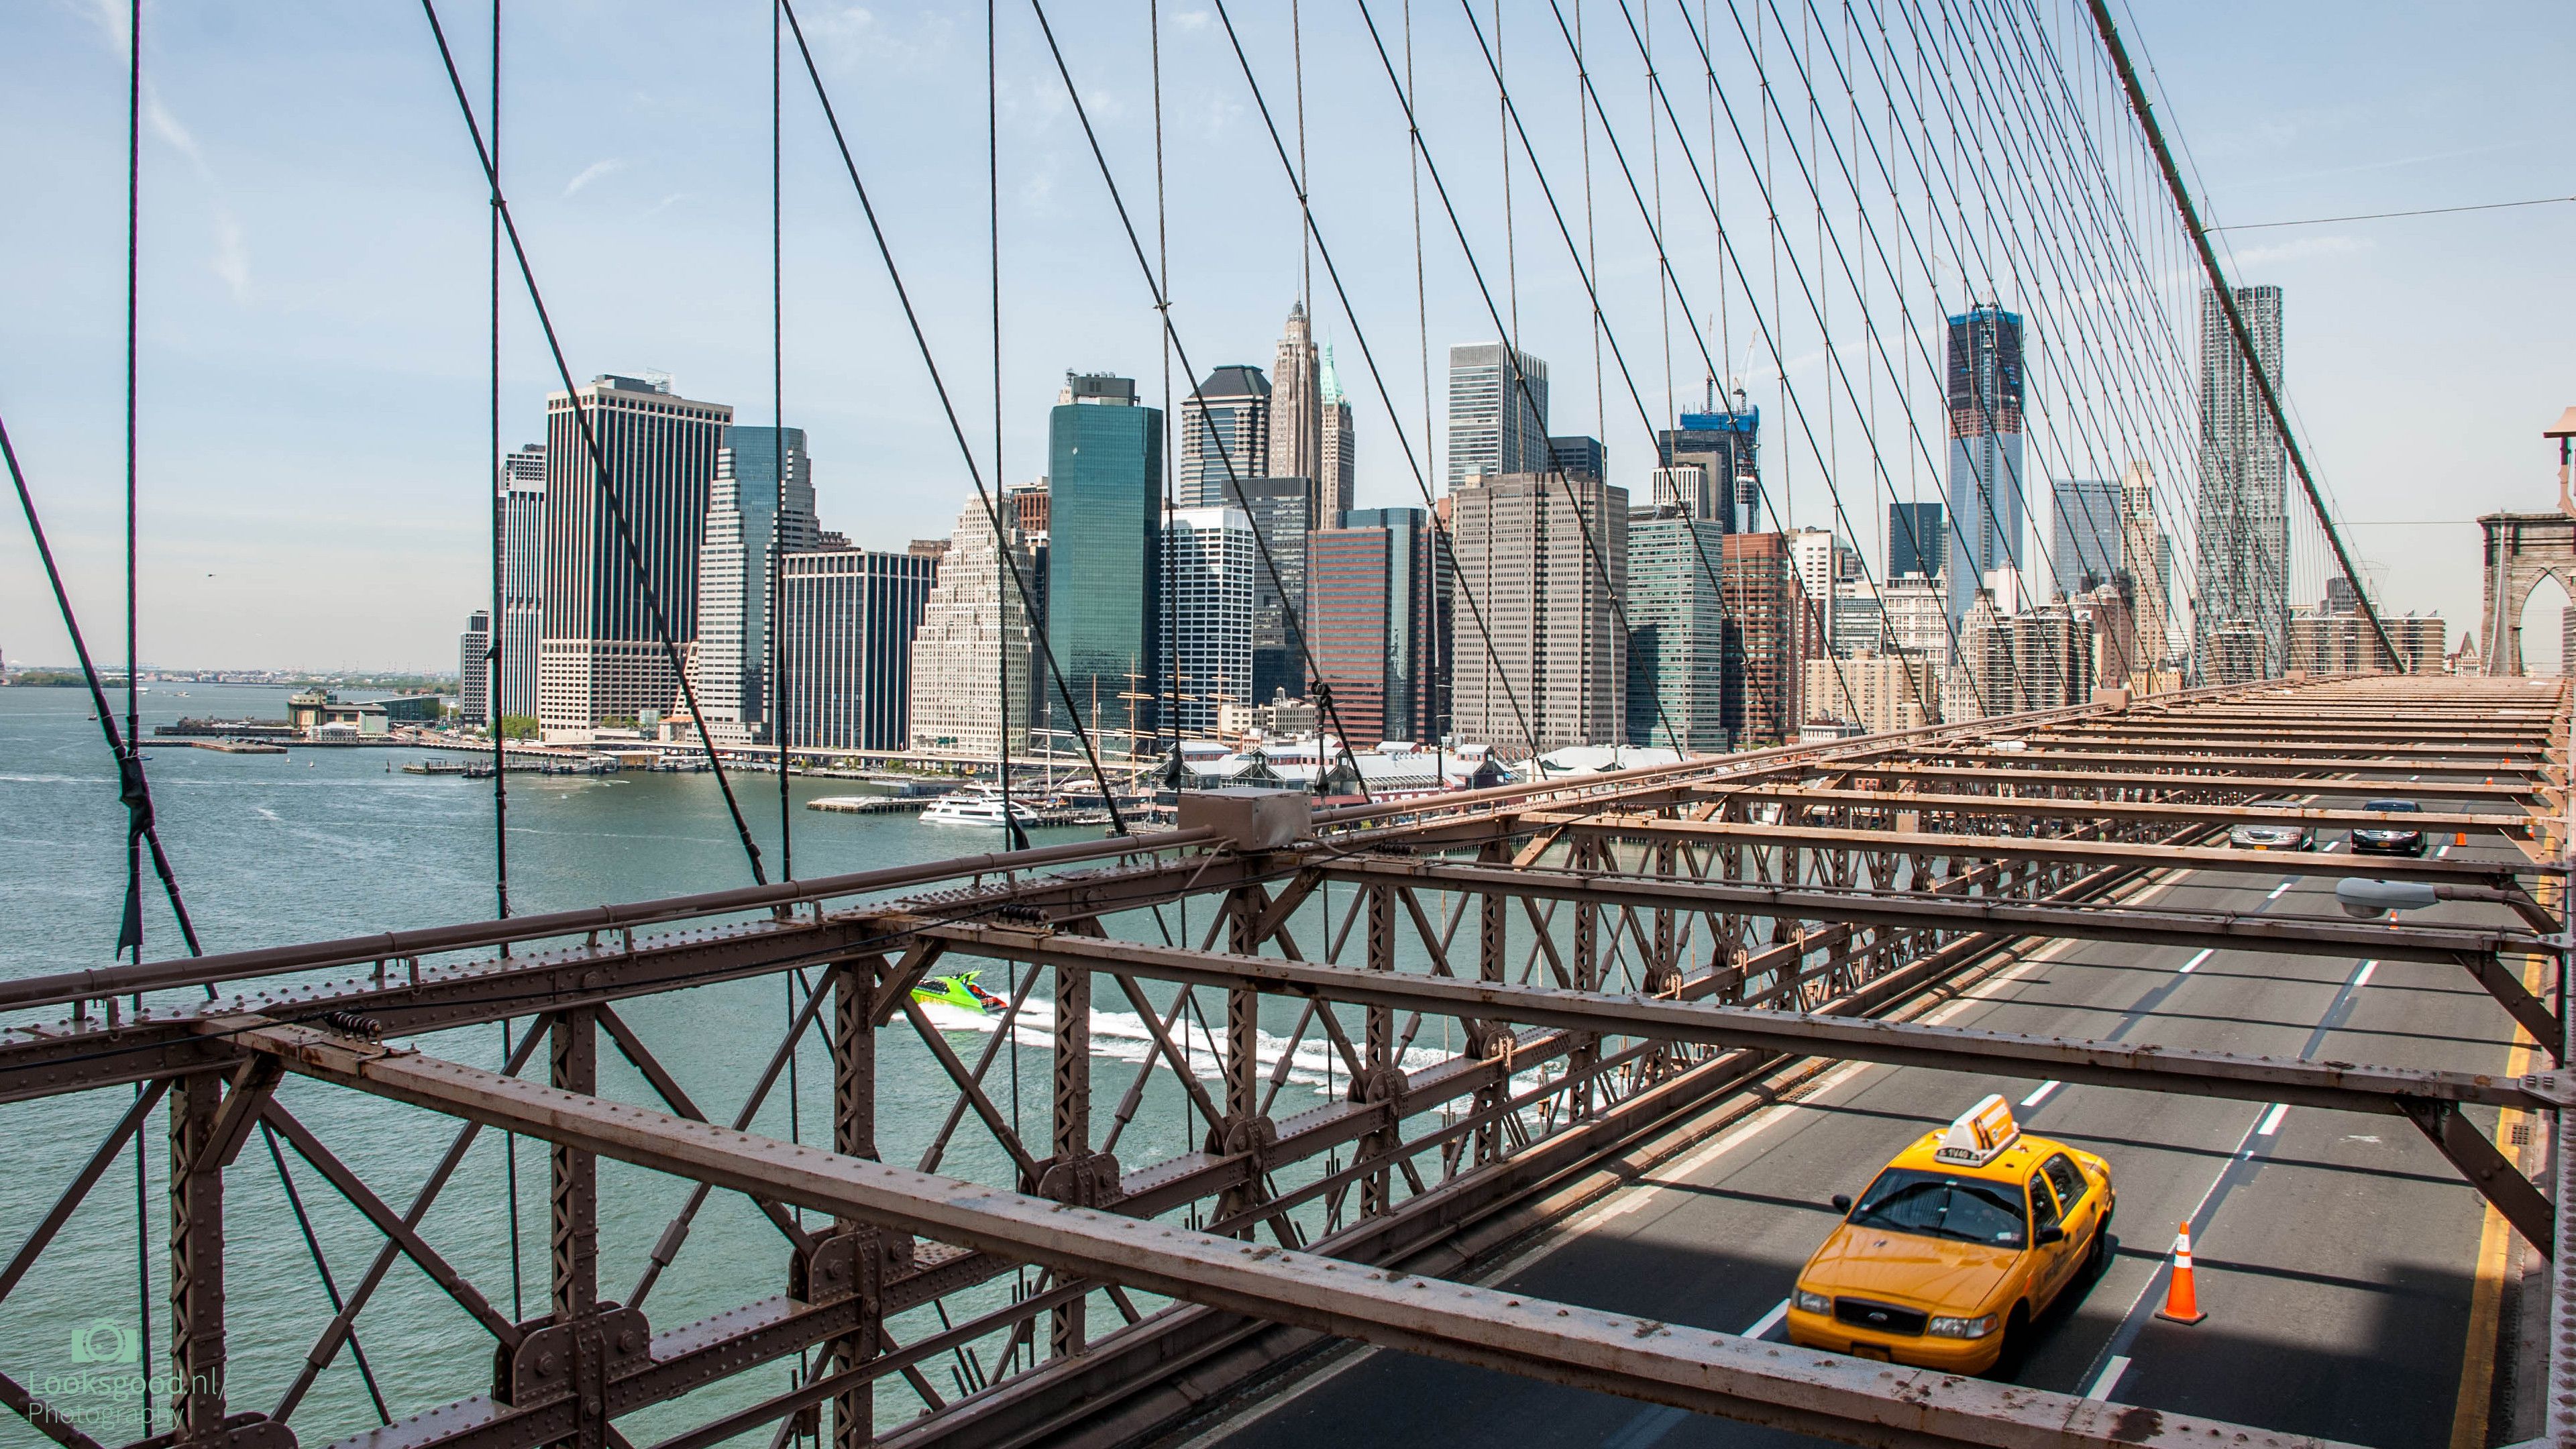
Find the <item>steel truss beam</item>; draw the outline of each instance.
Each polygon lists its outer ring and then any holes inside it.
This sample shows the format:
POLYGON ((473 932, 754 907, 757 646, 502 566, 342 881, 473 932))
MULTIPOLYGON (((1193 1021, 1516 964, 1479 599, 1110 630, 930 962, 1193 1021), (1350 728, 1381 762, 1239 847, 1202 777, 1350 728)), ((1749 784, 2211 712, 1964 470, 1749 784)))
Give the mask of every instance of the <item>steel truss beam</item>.
POLYGON ((299 1027, 246 1028, 244 1044, 278 1054, 296 1072, 649 1168, 1044 1265, 1065 1275, 1127 1285, 1210 1307, 1488 1368, 1848 1442, 1890 1446, 1987 1444, 2006 1427, 2070 1449, 2119 1449, 2135 1445, 2308 1445, 2314 1442, 1972 1379, 1821 1355, 1781 1353, 1776 1345, 1404 1274, 1045 1201, 627 1107, 299 1027))

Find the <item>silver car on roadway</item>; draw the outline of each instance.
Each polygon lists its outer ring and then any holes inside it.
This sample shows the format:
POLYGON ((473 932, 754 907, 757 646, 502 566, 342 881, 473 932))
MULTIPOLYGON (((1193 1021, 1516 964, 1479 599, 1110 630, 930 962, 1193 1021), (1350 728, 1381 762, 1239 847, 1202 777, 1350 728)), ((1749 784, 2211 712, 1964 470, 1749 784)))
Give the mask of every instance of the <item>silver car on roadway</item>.
POLYGON ((2312 850, 2314 846, 2313 828, 2300 821, 2251 821, 2232 827, 2227 841, 2233 848, 2259 850, 2312 850))

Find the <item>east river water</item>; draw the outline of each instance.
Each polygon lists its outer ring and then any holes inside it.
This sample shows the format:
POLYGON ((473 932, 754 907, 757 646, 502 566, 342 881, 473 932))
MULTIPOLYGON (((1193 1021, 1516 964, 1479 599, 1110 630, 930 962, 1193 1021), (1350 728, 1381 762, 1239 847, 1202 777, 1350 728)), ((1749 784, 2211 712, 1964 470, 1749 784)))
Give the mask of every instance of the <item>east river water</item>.
MULTIPOLYGON (((160 829, 207 951, 225 951, 490 917, 494 909, 492 782, 400 772, 428 751, 367 747, 256 755, 155 747, 148 758, 160 829)), ((139 1261, 136 1155, 130 1147, 0 1311, 0 1369, 112 1444, 141 1433, 139 1372, 162 1367, 168 1343, 164 1112, 147 1127, 139 1261), (152 1355, 141 1354, 146 1302, 152 1355)), ((124 810, 85 690, 10 687, 0 702, 0 980, 109 964, 124 886, 124 810)), ((627 774, 598 778, 509 778, 509 854, 513 910, 529 913, 745 885, 750 876, 711 774, 627 774)), ((228 1175, 230 1407, 271 1410, 332 1313, 266 1144, 254 1136, 228 1175)), ((544 1145, 518 1142, 519 1275, 514 1287, 505 1138, 485 1132, 424 1223, 424 1235, 506 1314, 540 1315, 548 1300, 544 1145)), ((646 997, 619 1008, 709 1116, 729 1119, 785 1029, 795 985, 776 977, 646 997)), ((491 1338, 419 1271, 398 1262, 359 1320, 358 1341, 395 1416, 489 1390, 491 1338)), ((123 1087, 0 1108, 0 1253, 13 1253, 133 1097, 123 1087)), ((740 1195, 717 1193, 644 1307, 658 1330, 785 1290, 786 1245, 740 1195)), ((405 1208, 454 1133, 446 1118, 293 1078, 281 1099, 388 1202, 405 1208)), ((802 801, 850 786, 793 781, 795 873, 807 878, 1001 849, 998 830, 806 811, 802 801)), ((682 1182, 602 1163, 601 1297, 625 1300, 687 1188, 682 1182)), ((882 1034, 879 1133, 888 1161, 916 1161, 956 1096, 930 1052, 901 1025, 882 1034)), ((283 1157, 340 1290, 359 1281, 383 1239, 288 1148, 283 1157)), ((1048 1072, 1043 983, 1016 1042, 992 1068, 992 1094, 1044 1152, 1048 1072)), ((1105 981, 1095 989, 1095 1120, 1103 1132, 1150 1039, 1105 981)), ((367 1387, 344 1349, 290 1421, 305 1446, 329 1444, 377 1424, 367 1387)), ((642 1445, 787 1387, 793 1361, 619 1422, 642 1445)), ((143 730, 186 716, 282 718, 285 690, 162 684, 144 695, 143 730)), ((828 1142, 829 1064, 817 1039, 751 1130, 828 1142)), ((1181 1087, 1164 1073, 1153 1082, 1116 1152, 1131 1167, 1192 1148, 1181 1087)), ((969 1116, 939 1170, 984 1181, 1008 1182, 1007 1159, 969 1116)), ((1304 1111, 1337 1087, 1321 1044, 1301 1045, 1274 1115, 1304 1111)), ((491 1068, 503 1058, 498 1024, 419 1037, 422 1050, 491 1068)), ((780 853, 776 776, 735 780, 773 873, 780 853)), ((180 937, 147 874, 147 960, 183 955, 180 937)), ((602 1094, 660 1105, 601 1034, 602 1094)), ((949 1041, 972 1062, 992 1024, 949 1021, 949 1041)), ((877 1397, 887 1423, 919 1410, 910 1392, 889 1385, 877 1397)), ((0 1445, 41 1442, 17 1417, 0 1412, 0 1445)), ((1295 1016, 1273 1004, 1269 1052, 1283 1049, 1295 1016)), ((1429 1025, 1408 1066, 1437 1058, 1439 1029, 1429 1025)), ((1095 837, 1084 829, 1034 832, 1040 845, 1095 837)), ((943 1395, 958 1388, 945 1359, 927 1368, 943 1395)), ((152 1394, 155 1432, 168 1427, 166 1385, 152 1394)), ((1006 1302, 1007 1278, 961 1308, 1006 1302)), ((1007 994, 1006 968, 993 967, 982 983, 1007 994)), ((1192 945, 1207 923, 1201 904, 1188 924, 1192 945)), ((1319 943, 1321 911, 1300 926, 1319 943)), ((1206 1038, 1191 1032, 1205 1074, 1206 1038)))

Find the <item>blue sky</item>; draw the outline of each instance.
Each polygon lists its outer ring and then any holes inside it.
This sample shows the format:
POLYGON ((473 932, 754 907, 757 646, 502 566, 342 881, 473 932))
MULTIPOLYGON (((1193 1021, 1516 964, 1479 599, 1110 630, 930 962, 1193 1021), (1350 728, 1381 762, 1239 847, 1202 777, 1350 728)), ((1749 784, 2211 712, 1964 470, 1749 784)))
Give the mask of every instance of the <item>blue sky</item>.
MULTIPOLYGON (((486 589, 487 376, 485 210, 472 155, 416 5, 281 0, 153 6, 147 13, 140 435, 145 659, 198 665, 453 668, 455 631, 486 589)), ((765 4, 517 0, 505 14, 504 177, 576 376, 657 368, 751 423, 770 420, 769 23, 765 4)), ((2228 234, 2238 278, 2287 288, 2288 376, 2309 444, 2393 610, 2441 610, 2458 630, 2477 614, 2477 512, 2549 506, 2554 462, 2537 432, 2575 397, 2570 206, 2228 234)), ((2576 43, 2555 5, 2142 5, 2136 20, 2218 221, 2241 223, 2576 194, 2565 154, 2576 43)), ((0 402, 95 642, 120 640, 125 92, 121 6, 32 0, 0 15, 0 402)), ((785 420, 811 430, 823 520, 873 547, 946 532, 969 484, 791 50, 785 117, 785 420)), ((804 12, 822 67, 979 455, 992 434, 981 6, 812 4, 804 12)), ((1003 472, 1041 472, 1046 409, 1066 368, 1125 371, 1158 395, 1162 371, 1150 302, 1026 5, 1002 7, 1003 472)), ((1296 206, 1205 0, 1165 0, 1163 109, 1174 315, 1192 364, 1264 363, 1300 279, 1296 206)), ((1417 321, 1403 124, 1352 4, 1303 5, 1307 145, 1316 209, 1417 451, 1423 434, 1422 353, 1495 331, 1427 195, 1428 322, 1417 321)), ((1555 430, 1604 436, 1617 480, 1642 493, 1650 446, 1615 370, 1595 393, 1584 295, 1524 164, 1505 249, 1492 80, 1457 7, 1415 0, 1424 127, 1492 279, 1513 279, 1525 345, 1552 364, 1555 430)), ((1059 2, 1049 10, 1106 149, 1152 246, 1153 110, 1144 4, 1059 2)), ((1593 199, 1603 303, 1653 413, 1664 410, 1665 338, 1652 251, 1596 128, 1593 199)), ((1562 201, 1582 202, 1575 80, 1546 4, 1504 5, 1505 61, 1562 201)), ((1728 296, 1724 351, 1747 353, 1743 295, 1716 263, 1711 225, 1668 137, 1659 144, 1673 266, 1702 314, 1728 296)), ((1317 307, 1359 411, 1362 504, 1418 503, 1413 480, 1337 306, 1317 307)), ((22 528, 0 528, 0 647, 14 660, 68 658, 22 528)), ((503 445, 535 438, 552 371, 514 281, 503 299, 503 445)), ((1591 0, 1588 49, 1622 143, 1645 168, 1646 98, 1616 8, 1591 0)), ((1782 427, 1768 363, 1747 384, 1774 424, 1766 453, 1801 522, 1828 521, 1820 474, 1782 427)), ((1286 5, 1232 4, 1282 124, 1295 103, 1286 5)), ((1884 502, 1847 411, 1834 444, 1838 480, 1873 559, 1884 502)), ((1703 99, 1674 7, 1654 6, 1657 49, 1687 123, 1703 99)), ((486 7, 440 6, 482 104, 486 7)), ((1752 266, 1763 242, 1760 204, 1721 167, 1720 202, 1752 266)), ((1792 383, 1816 397, 1826 371, 1811 322, 1784 327, 1792 383)), ((1673 389, 1687 404, 1702 371, 1685 323, 1670 322, 1673 389)), ((1894 441, 1884 453, 1896 496, 1931 485, 1894 441)), ((1723 75, 1743 68, 1724 6, 1714 12, 1723 75)), ((1371 0, 1391 29, 1402 0, 1371 0)))

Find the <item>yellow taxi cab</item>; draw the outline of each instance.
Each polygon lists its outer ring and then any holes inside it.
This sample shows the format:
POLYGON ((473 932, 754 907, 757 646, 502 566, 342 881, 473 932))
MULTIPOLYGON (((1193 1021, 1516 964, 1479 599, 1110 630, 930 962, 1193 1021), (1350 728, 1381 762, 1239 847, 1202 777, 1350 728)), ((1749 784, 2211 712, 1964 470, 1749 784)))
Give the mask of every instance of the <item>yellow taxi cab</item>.
POLYGON ((1794 1344, 1952 1372, 1983 1373, 2026 1346, 2030 1324, 2072 1284, 2090 1277, 2104 1262, 2116 1196, 2104 1158, 2022 1132, 2002 1097, 1990 1094, 1946 1128, 1927 1134, 1894 1157, 1858 1199, 1832 1198, 1845 1218, 1799 1273, 1785 1323, 1794 1344))

